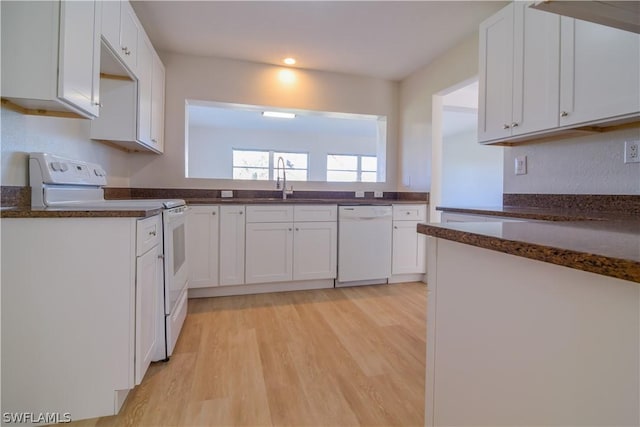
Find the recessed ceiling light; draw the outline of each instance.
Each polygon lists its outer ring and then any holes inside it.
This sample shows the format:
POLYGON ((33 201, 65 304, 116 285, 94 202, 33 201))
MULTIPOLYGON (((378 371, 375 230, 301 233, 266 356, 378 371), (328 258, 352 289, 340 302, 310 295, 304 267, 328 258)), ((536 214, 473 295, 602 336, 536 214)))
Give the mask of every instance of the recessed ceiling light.
POLYGON ((295 59, 291 57, 288 57, 283 60, 283 62, 287 65, 292 65, 296 64, 296 60, 295 59))
POLYGON ((265 111, 261 114, 265 117, 280 118, 285 118, 290 119, 295 118, 296 115, 293 113, 283 112, 265 111))

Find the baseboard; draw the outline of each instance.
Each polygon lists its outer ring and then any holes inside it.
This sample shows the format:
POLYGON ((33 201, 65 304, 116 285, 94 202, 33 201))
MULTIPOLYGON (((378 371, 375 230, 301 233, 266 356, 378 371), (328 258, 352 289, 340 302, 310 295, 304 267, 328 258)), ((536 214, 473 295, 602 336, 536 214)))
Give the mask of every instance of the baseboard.
POLYGON ((334 288, 334 279, 324 279, 322 280, 314 280, 295 282, 282 282, 258 284, 223 286, 216 286, 204 288, 194 288, 188 290, 188 298, 202 298, 224 296, 242 295, 266 293, 277 292, 283 292, 303 290, 334 288))
POLYGON ((426 283, 426 274, 404 274, 400 275, 394 275, 388 279, 388 283, 392 284, 396 283, 411 282, 422 282, 426 283))

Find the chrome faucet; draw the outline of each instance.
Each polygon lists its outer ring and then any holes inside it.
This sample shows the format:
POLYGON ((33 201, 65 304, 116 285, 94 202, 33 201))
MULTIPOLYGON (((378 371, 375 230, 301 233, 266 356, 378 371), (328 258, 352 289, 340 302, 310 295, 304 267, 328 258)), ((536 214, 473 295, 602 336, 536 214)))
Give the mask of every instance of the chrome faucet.
POLYGON ((287 193, 286 186, 286 169, 284 158, 280 155, 277 160, 277 167, 276 165, 277 174, 276 189, 280 189, 280 163, 282 163, 283 182, 282 189, 282 200, 286 200, 287 193))

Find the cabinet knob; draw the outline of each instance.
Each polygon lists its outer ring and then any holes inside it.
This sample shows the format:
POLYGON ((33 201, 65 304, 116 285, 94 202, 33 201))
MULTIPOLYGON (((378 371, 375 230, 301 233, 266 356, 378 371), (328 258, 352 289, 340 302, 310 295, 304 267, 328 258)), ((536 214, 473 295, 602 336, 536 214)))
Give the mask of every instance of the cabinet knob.
POLYGON ((296 226, 295 231, 299 231, 299 227, 298 229, 296 226))
POLYGON ((243 211, 239 211, 239 215, 243 215, 243 211))
POLYGON ((148 234, 151 236, 156 236, 157 234, 155 230, 154 231, 150 231, 148 234))
POLYGON ((518 127, 518 124, 519 123, 515 122, 511 124, 512 129, 513 128, 518 127))
POLYGON ((566 117, 568 116, 568 112, 564 111, 563 110, 560 114, 561 117, 566 117))
POLYGON ((215 210, 213 213, 212 211, 212 215, 216 215, 216 214, 215 210))
POLYGON ((103 107, 103 103, 99 102, 93 102, 93 105, 96 106, 100 107, 101 108, 103 107))
POLYGON ((156 139, 152 138, 151 141, 155 144, 157 144, 158 141, 156 139))
POLYGON ((288 231, 292 231, 292 228, 288 228, 288 231))
POLYGON ((396 226, 392 227, 395 229, 398 229, 398 227, 396 226))
POLYGON ((164 254, 159 254, 158 257, 160 259, 164 259, 165 258, 164 254))
POLYGON ((503 127, 504 130, 506 130, 510 128, 510 126, 508 124, 504 124, 503 127))
POLYGON ((410 215, 411 213, 410 212, 406 212, 406 215, 410 215))

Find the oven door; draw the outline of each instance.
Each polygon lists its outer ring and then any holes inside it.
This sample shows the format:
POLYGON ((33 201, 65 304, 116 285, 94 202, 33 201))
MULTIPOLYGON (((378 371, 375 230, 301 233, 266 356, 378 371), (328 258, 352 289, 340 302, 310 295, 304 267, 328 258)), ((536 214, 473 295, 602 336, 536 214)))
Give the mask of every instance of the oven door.
POLYGON ((187 207, 184 206, 163 211, 164 236, 165 276, 165 314, 170 315, 173 311, 177 303, 181 293, 187 287, 188 269, 186 254, 186 225, 187 207))

